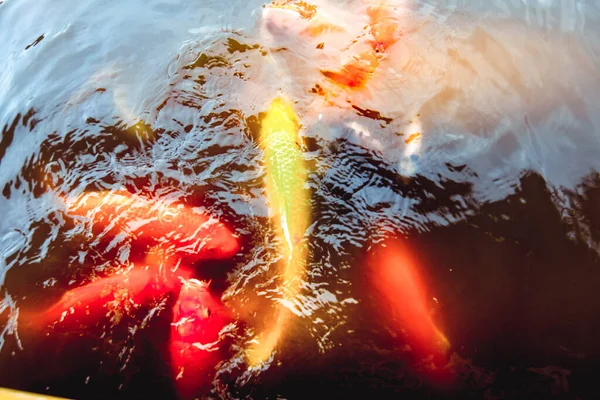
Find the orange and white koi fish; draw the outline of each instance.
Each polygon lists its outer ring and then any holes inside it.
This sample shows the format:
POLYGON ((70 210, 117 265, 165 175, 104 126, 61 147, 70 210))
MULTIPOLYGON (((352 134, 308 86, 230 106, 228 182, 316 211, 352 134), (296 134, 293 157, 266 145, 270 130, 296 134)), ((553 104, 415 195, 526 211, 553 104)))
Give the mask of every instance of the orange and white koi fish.
POLYGON ((367 7, 366 12, 369 18, 365 36, 356 40, 342 55, 346 60, 340 69, 336 71, 330 70, 321 70, 323 75, 336 84, 350 88, 363 88, 368 82, 379 66, 381 61, 385 58, 388 51, 400 38, 399 21, 395 14, 395 10, 390 6, 382 3, 376 6, 367 7))
POLYGON ((376 5, 370 4, 363 8, 365 16, 365 28, 358 32, 355 27, 349 26, 341 21, 333 23, 333 18, 323 9, 325 5, 314 5, 303 2, 286 1, 270 3, 263 13, 266 29, 272 36, 277 36, 284 45, 286 37, 306 38, 307 42, 322 41, 316 48, 338 48, 337 56, 339 65, 320 66, 320 72, 331 82, 347 89, 359 89, 364 87, 378 68, 381 62, 386 56, 389 50, 401 37, 400 22, 393 7, 382 2, 376 5))

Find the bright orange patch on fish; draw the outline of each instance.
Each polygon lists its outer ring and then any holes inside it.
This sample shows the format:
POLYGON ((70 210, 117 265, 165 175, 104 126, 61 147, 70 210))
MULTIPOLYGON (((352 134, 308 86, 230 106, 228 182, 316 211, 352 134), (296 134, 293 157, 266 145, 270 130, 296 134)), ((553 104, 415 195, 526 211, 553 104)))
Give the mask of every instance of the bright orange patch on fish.
POLYGON ((379 64, 379 59, 369 52, 365 52, 343 66, 340 71, 321 71, 323 75, 335 83, 351 88, 359 88, 364 87, 379 64))
POLYGON ((370 7, 366 10, 369 17, 369 32, 373 39, 372 43, 373 49, 377 52, 385 52, 400 39, 399 21, 395 14, 395 10, 391 7, 381 3, 378 7, 370 7))
POLYGON ((447 354, 450 347, 449 341, 436 325, 429 311, 427 304, 427 289, 419 273, 418 268, 409 250, 402 241, 387 241, 386 245, 378 247, 367 259, 370 282, 383 317, 390 320, 410 348, 417 369, 434 380, 442 380, 447 379, 447 372, 444 368, 448 362, 447 354))
MULTIPOLYGON (((383 4, 376 7, 369 7, 366 12, 369 17, 369 22, 367 26, 367 31, 371 38, 367 40, 369 51, 361 51, 358 55, 351 57, 350 61, 344 64, 340 70, 336 71, 322 70, 323 75, 336 84, 350 88, 361 88, 365 86, 380 65, 380 61, 386 57, 386 53, 389 48, 399 40, 399 22, 395 15, 395 11, 389 6, 383 4)), ((348 51, 353 52, 357 48, 363 48, 361 44, 361 38, 357 38, 357 45, 351 46, 348 51)))
POLYGON ((345 32, 344 28, 338 25, 329 22, 317 16, 309 23, 308 27, 304 29, 301 33, 308 36, 317 37, 326 33, 333 32, 345 32))

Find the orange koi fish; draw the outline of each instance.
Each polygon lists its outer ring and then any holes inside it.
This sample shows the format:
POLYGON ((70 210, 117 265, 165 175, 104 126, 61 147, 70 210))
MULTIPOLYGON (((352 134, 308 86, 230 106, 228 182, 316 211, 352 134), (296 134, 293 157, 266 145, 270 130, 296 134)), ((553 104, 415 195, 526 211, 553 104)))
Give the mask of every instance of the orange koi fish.
POLYGON ((172 206, 156 205, 148 199, 127 193, 100 192, 86 194, 72 201, 66 200, 70 215, 87 216, 93 223, 92 231, 96 234, 117 228, 130 234, 138 241, 150 246, 142 266, 136 266, 118 272, 114 275, 96 280, 86 285, 67 291, 57 303, 45 311, 35 315, 36 326, 47 325, 55 322, 91 320, 99 318, 112 312, 117 314, 127 306, 147 303, 158 296, 171 292, 178 292, 183 281, 191 278, 191 269, 187 266, 199 260, 228 258, 237 253, 239 246, 237 238, 224 224, 205 215, 195 213, 185 206, 172 206))
POLYGON ((206 214, 198 214, 185 205, 164 205, 138 195, 123 191, 117 192, 106 191, 87 193, 75 199, 65 199, 68 214, 89 218, 93 224, 92 232, 97 235, 108 230, 118 229, 129 234, 150 247, 159 245, 164 248, 168 244, 182 263, 188 265, 200 260, 213 259, 227 259, 236 254, 239 249, 238 239, 224 224, 206 214))
POLYGON ((373 253, 368 256, 367 263, 371 283, 375 296, 378 300, 378 306, 384 318, 391 318, 394 326, 402 334, 414 357, 418 369, 430 378, 441 381, 446 378, 447 373, 444 369, 448 362, 448 351, 451 345, 446 337, 434 322, 427 306, 427 288, 419 275, 418 268, 405 244, 398 240, 396 241, 387 241, 384 246, 377 247, 373 253))
POLYGON ((58 302, 43 312, 30 316, 27 320, 32 321, 37 327, 54 326, 58 325, 66 330, 89 327, 106 317, 118 319, 126 310, 146 304, 159 297, 172 292, 177 292, 183 281, 191 275, 191 270, 179 268, 176 273, 172 273, 167 276, 158 275, 157 266, 151 265, 144 268, 136 267, 105 278, 101 278, 83 286, 67 291, 58 302))

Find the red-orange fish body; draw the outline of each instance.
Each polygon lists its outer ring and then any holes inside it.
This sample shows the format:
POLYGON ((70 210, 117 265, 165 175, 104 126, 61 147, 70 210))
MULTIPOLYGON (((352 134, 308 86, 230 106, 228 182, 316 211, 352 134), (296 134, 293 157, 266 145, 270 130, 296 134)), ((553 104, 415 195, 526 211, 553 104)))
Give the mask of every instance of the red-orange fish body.
POLYGON ((127 263, 107 277, 98 278, 64 293, 60 300, 45 310, 20 313, 22 326, 38 331, 72 334, 90 330, 101 325, 118 324, 123 317, 132 316, 144 307, 153 307, 169 296, 175 296, 169 352, 172 360, 177 390, 182 393, 196 393, 203 388, 223 354, 219 346, 219 332, 232 320, 219 297, 213 296, 206 283, 193 279, 193 262, 210 259, 217 260, 231 257, 239 251, 238 238, 222 223, 206 214, 200 214, 183 205, 168 205, 125 192, 86 193, 74 200, 66 200, 68 214, 87 219, 91 224, 92 236, 108 240, 124 233, 144 249, 144 260, 127 263))
POLYGON ((367 262, 371 286, 378 302, 377 306, 385 317, 397 330, 409 348, 416 367, 426 374, 430 378, 441 381, 447 378, 447 373, 444 369, 448 361, 448 352, 450 344, 447 338, 436 325, 429 310, 427 299, 427 288, 419 274, 418 266, 414 261, 410 251, 402 241, 387 241, 384 246, 377 247, 369 256, 367 262))
POLYGON ((194 396, 210 386, 215 370, 215 366, 222 357, 224 350, 221 346, 219 335, 223 328, 233 320, 220 300, 211 293, 208 284, 191 278, 183 284, 176 304, 173 311, 173 317, 170 348, 172 368, 176 383, 176 387, 180 395, 185 398, 194 396))
POLYGON ((40 312, 28 314, 26 324, 42 328, 49 326, 66 331, 81 328, 90 328, 104 319, 118 319, 128 311, 147 304, 170 293, 178 292, 183 280, 188 278, 191 274, 191 269, 180 268, 174 273, 158 275, 156 265, 146 267, 137 267, 127 270, 123 270, 116 274, 95 280, 85 285, 67 291, 58 302, 46 310, 40 312))
POLYGON ((170 248, 185 265, 207 259, 227 259, 236 254, 239 249, 238 239, 225 224, 207 214, 197 213, 183 204, 167 205, 127 192, 106 192, 87 193, 74 200, 67 200, 68 208, 67 212, 72 215, 90 218, 93 224, 93 233, 97 234, 115 229, 125 232, 133 237, 135 241, 141 241, 149 247, 160 245, 165 249, 170 248))

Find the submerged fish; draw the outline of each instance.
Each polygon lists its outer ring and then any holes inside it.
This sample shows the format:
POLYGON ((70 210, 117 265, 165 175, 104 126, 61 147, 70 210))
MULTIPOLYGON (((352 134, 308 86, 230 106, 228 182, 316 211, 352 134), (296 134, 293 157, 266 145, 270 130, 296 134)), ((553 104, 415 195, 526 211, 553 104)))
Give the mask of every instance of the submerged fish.
POLYGON ((71 215, 89 218, 93 224, 92 233, 96 236, 115 229, 128 234, 136 241, 140 241, 149 246, 161 245, 170 249, 185 265, 207 259, 227 259, 236 254, 239 249, 238 239, 226 225, 207 214, 201 214, 184 205, 167 205, 124 191, 114 192, 106 191, 86 193, 74 199, 66 199, 67 212, 71 215))
POLYGON ((179 394, 182 398, 192 398, 209 387, 215 372, 215 367, 222 358, 224 350, 220 345, 220 333, 232 319, 224 305, 210 291, 209 284, 195 279, 189 279, 184 282, 173 310, 173 320, 171 329, 170 352, 173 374, 176 381, 176 387, 179 394))
POLYGON ((194 270, 188 262, 210 259, 222 259, 235 255, 239 248, 237 237, 222 223, 205 215, 196 213, 184 206, 164 206, 144 198, 126 193, 103 192, 99 193, 89 193, 74 200, 67 200, 69 215, 88 217, 92 224, 92 233, 113 236, 125 232, 148 247, 143 262, 120 269, 116 273, 93 281, 64 293, 60 300, 45 310, 20 313, 22 325, 36 332, 49 330, 71 333, 94 328, 105 322, 116 324, 125 316, 131 316, 143 306, 153 306, 170 294, 177 299, 173 309, 173 318, 169 348, 177 391, 186 398, 192 397, 206 386, 212 373, 223 352, 218 352, 219 332, 232 320, 222 302, 210 292, 208 284, 192 278, 194 270))
POLYGON ((440 381, 448 378, 448 372, 445 368, 449 361, 448 354, 451 344, 441 330, 437 327, 427 306, 427 289, 419 273, 417 264, 405 244, 398 240, 388 242, 372 251, 367 260, 367 268, 369 280, 374 296, 378 302, 376 306, 380 311, 382 317, 397 329, 409 347, 417 369, 430 378, 440 381))
POLYGON ((92 327, 105 318, 117 323, 125 314, 141 306, 170 293, 178 292, 183 280, 191 277, 191 269, 178 267, 175 271, 158 265, 149 264, 144 267, 138 267, 120 271, 113 275, 95 280, 85 285, 67 291, 58 302, 42 312, 24 314, 25 326, 34 326, 41 330, 48 326, 59 327, 67 332, 74 329, 83 329, 92 327))
POLYGON ((277 235, 282 244, 281 249, 283 267, 282 276, 282 303, 278 308, 274 321, 267 330, 259 335, 247 353, 248 363, 253 366, 262 363, 270 357, 282 334, 291 312, 289 309, 300 291, 301 283, 305 272, 306 254, 306 246, 303 242, 304 235, 309 224, 310 215, 309 202, 309 194, 306 185, 307 173, 302 152, 299 143, 299 135, 300 127, 299 120, 290 102, 281 98, 273 100, 267 113, 262 122, 260 132, 260 145, 263 151, 266 173, 265 184, 267 197, 277 235))
POLYGON ((154 299, 169 293, 177 293, 183 282, 192 276, 192 263, 202 260, 229 258, 236 254, 239 248, 238 239, 224 224, 205 215, 196 213, 184 206, 163 206, 138 196, 127 193, 100 192, 88 193, 73 200, 66 200, 69 215, 88 217, 92 223, 92 233, 97 236, 112 233, 116 236, 124 231, 145 248, 145 256, 142 262, 127 268, 122 268, 113 275, 97 279, 85 285, 67 291, 58 302, 45 311, 33 313, 27 319, 29 324, 35 323, 38 327, 56 323, 64 323, 67 329, 77 323, 81 326, 88 326, 103 316, 112 315, 119 317, 128 307, 148 303, 154 299))

